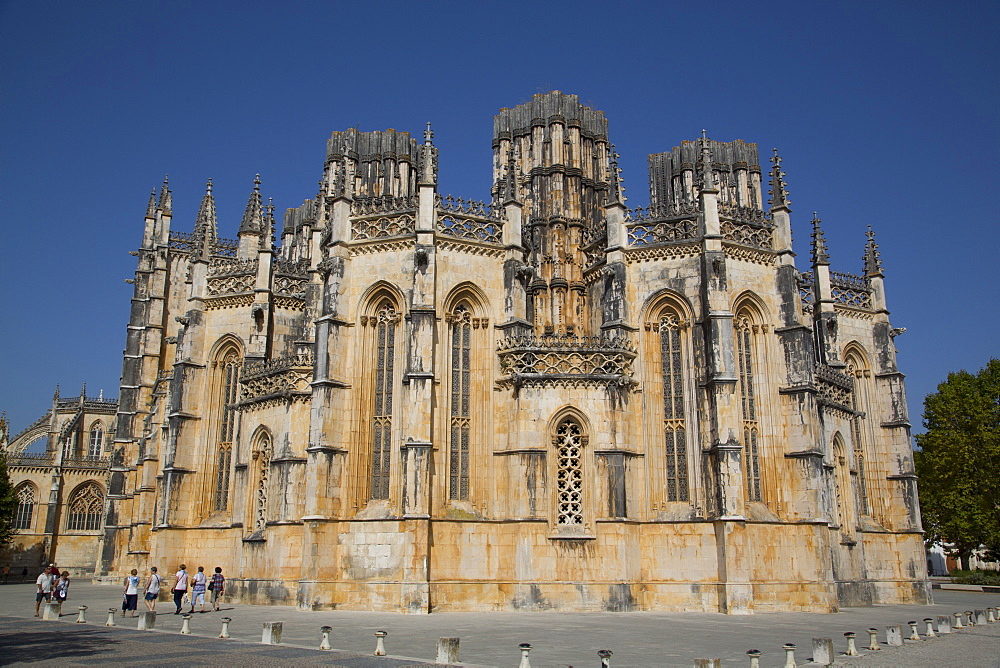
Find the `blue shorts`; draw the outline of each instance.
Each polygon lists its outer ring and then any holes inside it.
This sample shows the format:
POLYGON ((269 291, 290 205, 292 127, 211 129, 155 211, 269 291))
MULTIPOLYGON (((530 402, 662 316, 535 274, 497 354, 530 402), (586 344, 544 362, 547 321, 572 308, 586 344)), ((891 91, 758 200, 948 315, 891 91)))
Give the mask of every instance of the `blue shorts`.
POLYGON ((145 595, 145 600, 149 601, 156 600, 158 597, 158 593, 148 593, 148 591, 145 595))

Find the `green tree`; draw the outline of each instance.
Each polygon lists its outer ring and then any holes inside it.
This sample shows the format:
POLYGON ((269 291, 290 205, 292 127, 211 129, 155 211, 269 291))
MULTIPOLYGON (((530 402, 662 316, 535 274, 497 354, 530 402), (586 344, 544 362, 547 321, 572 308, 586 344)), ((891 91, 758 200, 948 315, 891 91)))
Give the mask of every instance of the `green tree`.
POLYGON ((13 487, 8 474, 5 454, 0 451, 0 546, 9 543, 16 532, 13 527, 14 517, 18 504, 15 496, 13 487))
POLYGON ((915 437, 920 450, 915 453, 916 472, 919 477, 921 510, 928 540, 947 542, 954 545, 953 555, 959 558, 961 567, 966 568, 971 551, 983 544, 994 553, 1000 551, 1000 360, 991 359, 987 366, 974 375, 964 371, 953 373, 925 399, 923 422, 926 432, 915 437))

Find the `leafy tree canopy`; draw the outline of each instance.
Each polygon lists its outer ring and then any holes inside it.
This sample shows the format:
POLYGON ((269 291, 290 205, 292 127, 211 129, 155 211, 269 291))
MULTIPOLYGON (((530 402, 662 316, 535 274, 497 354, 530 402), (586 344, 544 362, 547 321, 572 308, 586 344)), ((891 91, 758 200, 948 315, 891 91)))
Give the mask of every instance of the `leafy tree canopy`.
POLYGON ((8 473, 5 455, 0 451, 0 546, 9 543, 16 532, 13 528, 14 516, 18 505, 8 473))
POLYGON ((923 424, 927 432, 916 437, 920 450, 915 453, 916 471, 919 477, 921 510, 928 539, 955 544, 955 553, 964 560, 972 550, 984 545, 995 553, 1000 553, 1000 360, 991 359, 987 366, 974 375, 963 370, 952 374, 924 402, 923 424))

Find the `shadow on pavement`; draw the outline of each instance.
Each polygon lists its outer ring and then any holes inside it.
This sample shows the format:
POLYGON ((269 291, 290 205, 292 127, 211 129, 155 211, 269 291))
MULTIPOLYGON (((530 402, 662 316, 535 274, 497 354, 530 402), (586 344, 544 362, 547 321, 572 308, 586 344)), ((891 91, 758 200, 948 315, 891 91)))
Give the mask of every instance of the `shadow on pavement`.
POLYGON ((114 651, 121 642, 108 634, 97 629, 77 628, 67 629, 53 625, 51 630, 33 629, 25 629, 24 621, 0 620, 0 665, 23 662, 69 660, 89 657, 114 651))

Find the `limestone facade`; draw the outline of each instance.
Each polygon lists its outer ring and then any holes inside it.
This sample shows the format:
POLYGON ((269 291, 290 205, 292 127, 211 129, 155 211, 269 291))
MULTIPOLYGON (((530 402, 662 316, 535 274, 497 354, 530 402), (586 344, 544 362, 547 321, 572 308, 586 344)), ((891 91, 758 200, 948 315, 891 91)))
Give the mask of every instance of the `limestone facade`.
POLYGON ((789 200, 779 157, 762 170, 755 144, 701 138, 650 157, 650 208, 627 209, 605 114, 581 105, 576 97, 553 91, 495 116, 493 186, 489 204, 440 195, 437 186, 437 152, 429 126, 422 144, 405 132, 334 132, 328 141, 318 194, 285 213, 281 234, 257 178, 235 240, 220 238, 210 182, 191 233, 175 231, 169 185, 150 196, 139 250, 109 480, 108 508, 98 573, 115 575, 156 564, 165 573, 181 562, 225 569, 238 599, 306 607, 403 611, 554 610, 836 611, 840 605, 929 601, 929 594, 902 376, 896 362, 877 245, 869 233, 861 274, 831 271, 819 220, 814 219, 810 263, 799 270, 792 251, 789 200))

